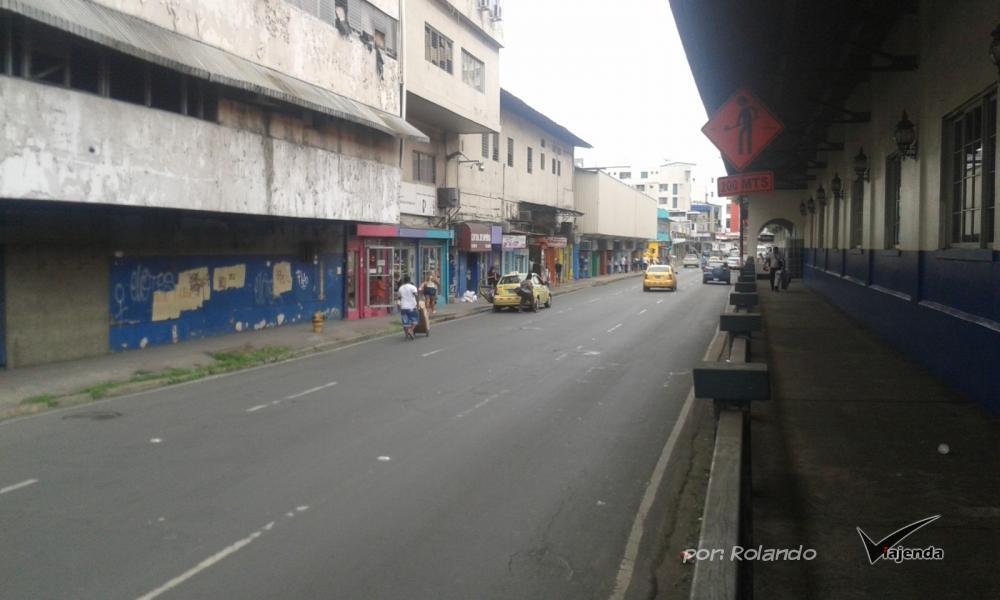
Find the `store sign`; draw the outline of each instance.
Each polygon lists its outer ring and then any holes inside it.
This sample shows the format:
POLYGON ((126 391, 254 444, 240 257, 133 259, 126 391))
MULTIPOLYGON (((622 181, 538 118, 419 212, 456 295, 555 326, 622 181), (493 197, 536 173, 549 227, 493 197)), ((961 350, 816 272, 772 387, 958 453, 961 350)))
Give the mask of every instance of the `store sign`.
POLYGON ((774 191, 774 173, 771 171, 760 171, 747 173, 726 177, 721 177, 717 179, 718 193, 719 197, 735 196, 774 191))
POLYGON ((525 235, 502 235, 502 246, 503 250, 510 250, 527 248, 527 240, 525 235))
POLYGON ((565 248, 567 245, 567 237, 548 236, 548 237, 541 238, 541 243, 550 248, 565 248))
POLYGON ((400 212, 404 214, 428 216, 431 217, 436 216, 437 208, 437 195, 436 188, 433 186, 408 182, 401 182, 400 188, 399 205, 400 212))

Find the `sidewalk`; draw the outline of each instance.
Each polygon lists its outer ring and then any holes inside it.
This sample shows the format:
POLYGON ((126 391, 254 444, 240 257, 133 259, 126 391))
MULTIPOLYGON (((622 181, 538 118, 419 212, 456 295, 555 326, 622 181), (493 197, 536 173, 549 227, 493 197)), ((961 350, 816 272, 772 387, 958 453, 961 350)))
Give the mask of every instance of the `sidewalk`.
MULTIPOLYGON (((321 334, 313 333, 311 324, 305 323, 189 341, 177 344, 9 370, 0 370, 0 419, 41 411, 52 406, 64 406, 86 402, 95 398, 132 393, 165 385, 184 377, 195 377, 194 371, 217 363, 211 354, 224 353, 251 354, 255 351, 280 350, 269 354, 275 359, 295 357, 323 351, 399 331, 397 314, 383 317, 351 321, 327 321, 321 334), (155 376, 173 369, 171 376, 155 376)), ((443 322, 491 310, 492 305, 481 300, 475 303, 454 302, 440 307, 430 322, 443 322)), ((564 283, 551 289, 554 296, 635 276, 639 273, 627 273, 564 283)))
POLYGON ((753 406, 752 443, 754 546, 815 549, 819 556, 813 561, 754 563, 754 585, 756 598, 835 598, 839 600, 869 598, 1000 598, 1000 472, 1000 420, 948 388, 873 337, 797 280, 787 292, 772 293, 764 283, 758 284, 765 327, 763 344, 755 339, 754 353, 766 354, 771 373, 772 401, 753 406), (905 548, 943 548, 944 559, 869 563, 857 526, 875 542, 906 525, 934 514, 942 517, 904 540, 905 548), (948 454, 939 452, 939 444, 949 444, 948 454))

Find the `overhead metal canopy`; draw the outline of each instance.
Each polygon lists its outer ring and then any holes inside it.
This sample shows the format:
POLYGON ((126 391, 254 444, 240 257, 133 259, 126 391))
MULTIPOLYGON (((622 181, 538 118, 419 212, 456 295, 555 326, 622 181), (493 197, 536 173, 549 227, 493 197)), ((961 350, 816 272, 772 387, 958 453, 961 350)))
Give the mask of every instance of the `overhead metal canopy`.
MULTIPOLYGON (((786 130, 750 165, 753 170, 774 170, 778 189, 804 189, 810 178, 808 170, 821 164, 824 152, 844 150, 842 145, 826 139, 831 125, 868 122, 870 114, 844 105, 859 83, 866 81, 872 72, 910 70, 917 68, 914 56, 892 56, 879 50, 894 25, 903 16, 916 13, 917 0, 669 0, 695 81, 707 112, 712 115, 738 87, 749 87, 783 121, 786 130)), ((727 162, 727 168, 731 174, 735 171, 727 162)))
POLYGON ((206 80, 249 91, 372 128, 391 135, 399 135, 421 142, 430 141, 426 135, 400 117, 368 106, 330 91, 132 16, 86 0, 0 0, 1 8, 144 60, 206 80))

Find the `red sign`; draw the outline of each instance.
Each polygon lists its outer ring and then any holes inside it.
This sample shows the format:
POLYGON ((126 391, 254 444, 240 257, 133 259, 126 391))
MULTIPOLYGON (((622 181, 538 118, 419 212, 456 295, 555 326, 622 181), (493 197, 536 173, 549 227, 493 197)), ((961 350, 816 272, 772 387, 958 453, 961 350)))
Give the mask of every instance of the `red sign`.
POLYGON ((718 178, 717 183, 719 197, 746 195, 754 193, 769 192, 774 191, 774 175, 772 171, 742 173, 738 175, 718 178))
POLYGON ((702 131, 737 171, 742 171, 783 131, 783 125, 755 96, 745 89, 740 89, 727 100, 703 127, 702 131))

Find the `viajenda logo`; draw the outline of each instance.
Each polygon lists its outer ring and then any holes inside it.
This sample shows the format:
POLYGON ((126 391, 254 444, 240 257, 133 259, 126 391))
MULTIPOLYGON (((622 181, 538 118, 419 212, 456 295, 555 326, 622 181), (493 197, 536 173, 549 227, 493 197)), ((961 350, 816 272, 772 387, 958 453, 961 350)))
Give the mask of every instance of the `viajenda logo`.
POLYGON ((932 546, 920 548, 905 547, 901 546, 902 541, 920 529, 941 517, 941 515, 933 515, 907 525, 893 532, 876 542, 871 539, 860 527, 856 527, 865 549, 869 562, 873 565, 883 558, 890 562, 900 563, 906 560, 943 560, 944 556, 943 549, 932 546))

